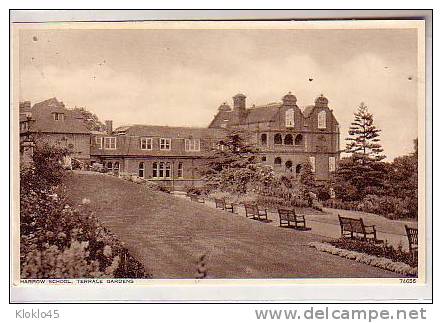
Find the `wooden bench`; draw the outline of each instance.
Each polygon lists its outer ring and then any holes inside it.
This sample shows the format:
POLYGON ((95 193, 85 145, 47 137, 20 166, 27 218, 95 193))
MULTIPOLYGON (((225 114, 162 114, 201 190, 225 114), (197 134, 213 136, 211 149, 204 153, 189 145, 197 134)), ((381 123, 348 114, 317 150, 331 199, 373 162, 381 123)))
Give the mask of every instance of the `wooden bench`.
POLYGON ((359 238, 367 241, 380 242, 377 238, 376 233, 376 229, 374 225, 365 225, 362 218, 357 219, 355 218, 343 217, 338 214, 341 230, 341 238, 359 238))
POLYGON ((296 214, 295 209, 293 208, 278 208, 278 213, 281 227, 285 226, 289 227, 300 228, 306 229, 306 223, 304 215, 300 214, 296 214), (294 225, 291 224, 293 223, 294 225))
POLYGON ((224 210, 229 211, 233 213, 234 213, 234 207, 233 203, 228 203, 224 200, 226 199, 216 199, 215 197, 215 207, 224 210))
POLYGON ((418 229, 416 228, 412 228, 405 225, 405 228, 409 244, 409 252, 413 260, 417 257, 418 249, 418 229))
POLYGON ((263 219, 268 220, 267 214, 267 210, 265 209, 260 209, 258 205, 255 203, 243 203, 245 208, 246 216, 246 217, 250 217, 254 219, 260 220, 263 219))
POLYGON ((191 194, 187 195, 189 196, 191 201, 194 202, 201 203, 205 203, 205 202, 204 198, 201 197, 195 194, 191 194))

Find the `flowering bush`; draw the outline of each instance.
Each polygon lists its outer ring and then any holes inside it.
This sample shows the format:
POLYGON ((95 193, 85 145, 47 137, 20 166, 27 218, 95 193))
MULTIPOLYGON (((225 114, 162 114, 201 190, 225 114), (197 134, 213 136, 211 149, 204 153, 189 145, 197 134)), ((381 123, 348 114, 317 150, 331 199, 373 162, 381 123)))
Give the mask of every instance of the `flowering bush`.
POLYGON ((329 243, 317 242, 311 242, 308 246, 315 248, 320 251, 325 252, 345 258, 354 260, 358 262, 373 266, 395 272, 403 275, 412 276, 417 276, 417 267, 413 267, 403 262, 397 261, 384 257, 380 257, 359 252, 350 250, 343 249, 336 247, 329 243))
POLYGON ((89 199, 83 198, 83 205, 73 209, 67 204, 65 192, 61 184, 65 172, 58 161, 66 153, 62 149, 45 147, 36 149, 31 167, 22 168, 20 174, 20 250, 21 278, 83 278, 102 277, 135 278, 147 277, 141 264, 128 254, 127 250, 119 240, 98 222, 93 213, 88 209, 89 199))

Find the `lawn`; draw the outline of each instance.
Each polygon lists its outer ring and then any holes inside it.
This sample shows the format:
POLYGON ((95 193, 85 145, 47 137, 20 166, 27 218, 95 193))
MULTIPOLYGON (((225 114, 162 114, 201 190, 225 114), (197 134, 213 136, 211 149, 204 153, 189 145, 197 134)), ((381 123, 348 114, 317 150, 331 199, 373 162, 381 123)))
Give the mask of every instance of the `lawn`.
POLYGON ((194 278, 197 271, 197 258, 204 253, 207 257, 208 278, 291 278, 338 277, 397 277, 396 274, 318 251, 307 246, 307 242, 324 240, 310 232, 302 232, 281 228, 222 211, 165 193, 153 191, 142 185, 124 181, 113 176, 72 173, 65 179, 70 201, 74 205, 79 204, 83 198, 91 199, 90 207, 105 226, 117 234, 136 258, 143 263, 148 272, 155 278, 194 278))
POLYGON ((358 211, 340 210, 328 208, 325 208, 323 214, 316 214, 313 218, 317 221, 339 225, 338 214, 342 216, 357 218, 361 218, 364 220, 364 224, 369 225, 375 225, 378 232, 390 233, 397 235, 406 235, 404 224, 414 227, 418 226, 417 225, 417 221, 409 220, 391 220, 385 217, 371 213, 361 212, 358 211))

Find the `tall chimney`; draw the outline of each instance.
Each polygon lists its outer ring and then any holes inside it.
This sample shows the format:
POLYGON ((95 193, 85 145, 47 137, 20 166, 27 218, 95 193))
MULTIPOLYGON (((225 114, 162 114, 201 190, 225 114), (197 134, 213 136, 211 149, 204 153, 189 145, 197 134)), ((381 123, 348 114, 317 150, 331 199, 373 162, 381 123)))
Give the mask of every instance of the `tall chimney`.
POLYGON ((234 106, 234 110, 245 110, 246 108, 246 96, 243 94, 239 93, 233 97, 234 106))
POLYGON ((111 135, 113 131, 112 122, 112 120, 107 120, 106 119, 105 124, 106 129, 105 129, 108 135, 111 135))

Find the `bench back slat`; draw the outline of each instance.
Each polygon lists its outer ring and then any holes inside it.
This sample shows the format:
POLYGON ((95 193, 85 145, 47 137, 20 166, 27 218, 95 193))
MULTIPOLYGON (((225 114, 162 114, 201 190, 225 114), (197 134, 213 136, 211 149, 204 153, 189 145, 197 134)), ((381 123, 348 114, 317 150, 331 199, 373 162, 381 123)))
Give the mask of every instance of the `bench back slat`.
POLYGON ((225 204, 225 201, 222 199, 216 199, 215 197, 215 201, 216 207, 220 207, 224 208, 225 204))
POLYGON ((365 227, 362 218, 357 219, 353 218, 345 217, 338 215, 340 223, 341 228, 345 231, 350 231, 352 232, 365 234, 365 227))
POLYGON ((408 239, 410 243, 417 246, 418 244, 418 229, 416 228, 412 228, 405 225, 405 227, 408 239))
POLYGON ((278 208, 278 213, 280 217, 280 219, 285 220, 296 221, 296 216, 295 209, 293 208, 278 208))
POLYGON ((252 214, 258 215, 258 208, 257 204, 248 203, 244 203, 244 206, 247 214, 254 215, 252 214))

